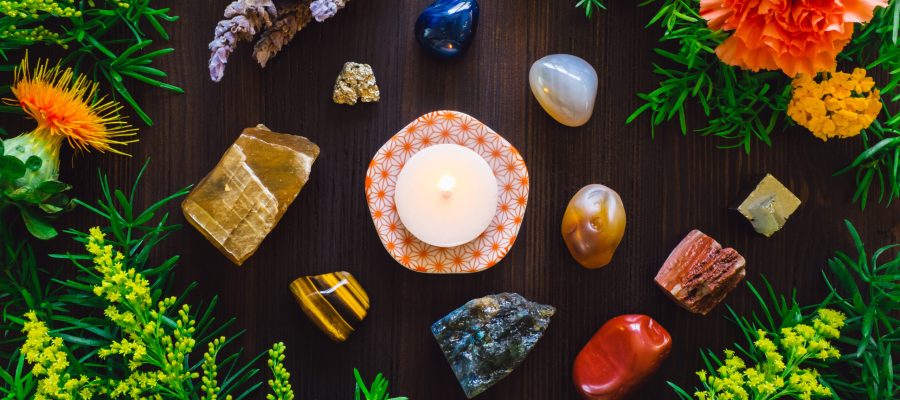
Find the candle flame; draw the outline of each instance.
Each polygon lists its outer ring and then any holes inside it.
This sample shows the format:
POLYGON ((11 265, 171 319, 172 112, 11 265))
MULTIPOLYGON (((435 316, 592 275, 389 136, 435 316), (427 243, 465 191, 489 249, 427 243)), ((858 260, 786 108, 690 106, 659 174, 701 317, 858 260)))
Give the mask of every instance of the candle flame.
POLYGON ((448 174, 444 174, 438 181, 437 187, 445 198, 449 198, 451 196, 452 192, 456 185, 456 180, 453 176, 448 174))

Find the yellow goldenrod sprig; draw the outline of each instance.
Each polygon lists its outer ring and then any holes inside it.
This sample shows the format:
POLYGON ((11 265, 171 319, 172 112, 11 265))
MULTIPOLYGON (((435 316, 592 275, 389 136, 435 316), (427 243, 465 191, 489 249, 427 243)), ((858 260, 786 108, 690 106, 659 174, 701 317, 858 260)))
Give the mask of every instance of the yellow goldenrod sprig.
POLYGON ((699 400, 765 400, 783 398, 794 398, 803 400, 831 396, 831 390, 819 382, 819 373, 813 368, 804 368, 803 364, 810 359, 825 360, 840 358, 838 350, 832 346, 831 340, 838 338, 845 319, 844 313, 823 308, 818 310, 811 324, 797 324, 791 327, 782 328, 779 335, 771 335, 760 328, 757 332, 757 340, 753 343, 754 351, 762 361, 748 367, 745 361, 732 350, 725 350, 725 358, 723 364, 714 370, 702 370, 697 372, 703 390, 696 391, 694 395, 699 400))
MULTIPOLYGON (((134 261, 115 249, 120 245, 113 240, 108 243, 104 231, 95 226, 84 236, 86 249, 95 273, 89 290, 100 299, 91 305, 103 310, 107 327, 100 329, 117 334, 106 343, 98 345, 75 344, 70 351, 60 337, 53 337, 49 328, 34 312, 26 313, 23 331, 28 336, 20 351, 23 359, 32 365, 31 377, 36 379, 35 388, 24 391, 37 400, 54 399, 66 400, 100 398, 109 399, 180 399, 227 400, 232 398, 230 394, 259 371, 242 367, 232 376, 238 354, 233 354, 220 364, 216 356, 229 341, 222 336, 207 343, 201 363, 192 363, 190 359, 197 342, 194 335, 206 335, 196 330, 198 325, 188 305, 180 304, 176 296, 160 298, 160 294, 152 292, 149 280, 129 265, 134 261), (103 362, 84 359, 72 366, 72 351, 82 355, 87 346, 89 355, 94 351, 103 362), (217 381, 220 368, 229 371, 221 384, 217 381)), ((283 364, 285 345, 277 342, 269 352, 268 367, 272 372, 270 399, 292 400, 294 396, 289 380, 290 376, 283 364)))
MULTIPOLYGON (((209 343, 207 352, 203 356, 204 360, 201 366, 202 371, 201 384, 201 390, 203 393, 201 400, 215 400, 219 399, 220 388, 217 380, 218 366, 216 362, 216 358, 219 351, 226 343, 226 337, 220 337, 209 343)), ((233 396, 227 395, 224 399, 230 400, 233 396)))
POLYGON ((44 41, 60 45, 64 49, 68 49, 68 45, 62 39, 59 33, 54 32, 48 29, 43 25, 39 25, 29 28, 19 28, 14 25, 9 25, 0 32, 0 38, 7 40, 13 40, 32 43, 44 41))
POLYGON ((81 399, 90 400, 94 393, 91 388, 92 380, 84 376, 73 376, 67 372, 69 366, 68 355, 62 339, 58 337, 52 337, 46 324, 38 319, 34 311, 30 311, 25 314, 26 321, 23 327, 23 331, 26 335, 26 340, 22 346, 21 351, 27 361, 33 365, 32 374, 39 379, 35 393, 35 400, 50 399, 68 400, 81 399))
POLYGON ((284 352, 286 348, 282 341, 274 344, 272 348, 268 351, 268 365, 273 375, 273 379, 268 380, 268 384, 273 392, 266 395, 268 400, 290 400, 294 399, 294 394, 289 380, 291 375, 286 369, 283 364, 285 357, 284 352))
POLYGON ((866 69, 856 68, 851 74, 835 71, 822 73, 818 82, 813 76, 799 74, 792 82, 792 97, 786 112, 795 122, 809 130, 817 137, 824 141, 832 137, 845 138, 856 136, 876 119, 882 107, 879 90, 875 86, 874 80, 867 75, 866 69))
POLYGON ((54 16, 68 18, 82 16, 82 12, 77 10, 73 7, 74 0, 59 1, 49 0, 2 0, 0 3, 0 13, 13 18, 29 19, 38 19, 42 13, 52 14, 54 16))
POLYGON ((176 297, 168 297, 159 301, 154 309, 149 281, 132 268, 128 269, 123 265, 124 255, 105 243, 105 234, 97 227, 90 229, 86 250, 92 255, 95 268, 102 276, 101 283, 93 288, 94 294, 107 300, 110 304, 104 312, 105 316, 122 330, 126 337, 99 351, 98 355, 102 358, 117 355, 127 359, 132 373, 127 379, 117 384, 112 394, 135 397, 158 391, 177 396, 185 395, 188 391, 186 383, 199 377, 198 373, 190 371, 185 362, 196 344, 193 335, 196 323, 190 315, 189 305, 182 305, 174 319, 175 325, 170 334, 164 326, 163 318, 177 302, 176 297), (160 370, 152 374, 140 368, 143 364, 150 364, 160 370))

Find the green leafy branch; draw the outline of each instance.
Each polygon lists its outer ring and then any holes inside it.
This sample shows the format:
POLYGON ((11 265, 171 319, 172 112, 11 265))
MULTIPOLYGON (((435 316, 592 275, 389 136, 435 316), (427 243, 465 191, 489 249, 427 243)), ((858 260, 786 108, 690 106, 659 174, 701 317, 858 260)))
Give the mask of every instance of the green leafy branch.
POLYGON ((881 117, 861 133, 864 149, 850 165, 834 174, 838 175, 854 172, 856 185, 853 201, 860 203, 861 208, 865 209, 871 194, 877 193, 877 202, 889 206, 896 198, 900 197, 900 114, 893 112, 900 97, 900 47, 897 42, 900 31, 900 3, 892 0, 887 7, 877 9, 874 18, 869 24, 863 25, 853 41, 841 53, 840 58, 846 60, 865 65, 865 69, 879 69, 887 72, 889 79, 888 83, 880 87, 881 95, 884 106, 881 117))
MULTIPOLYGON (((723 148, 741 148, 749 154, 754 142, 759 141, 771 146, 771 135, 783 115, 790 97, 790 87, 784 75, 776 72, 754 73, 737 69, 720 62, 715 53, 715 49, 727 36, 724 32, 710 30, 698 12, 699 0, 665 0, 647 26, 657 25, 665 29, 659 43, 674 43, 678 50, 673 52, 661 47, 654 49, 655 53, 664 58, 667 64, 654 64, 654 73, 661 78, 659 87, 651 92, 637 94, 643 102, 627 119, 625 123, 630 123, 645 113, 650 113, 653 135, 656 127, 677 117, 682 134, 686 135, 689 130, 686 120, 687 99, 697 102, 708 121, 708 126, 695 130, 701 135, 718 137, 726 142, 723 148)), ((655 0, 647 0, 641 6, 655 3, 655 0)))
MULTIPOLYGON (((182 94, 182 88, 163 82, 167 75, 164 71, 152 67, 153 62, 160 57, 173 52, 172 48, 150 50, 153 36, 168 41, 169 36, 162 23, 177 21, 178 17, 170 14, 170 8, 154 8, 149 0, 121 0, 117 1, 54 1, 23 3, 23 8, 0 6, 0 53, 5 61, 13 61, 7 65, 0 65, 0 70, 11 71, 18 60, 10 60, 7 52, 22 51, 36 44, 43 44, 61 49, 67 53, 62 62, 96 81, 105 81, 115 96, 126 102, 146 124, 152 125, 152 120, 137 102, 127 87, 129 81, 138 82, 182 94), (65 11, 61 12, 53 7, 57 5, 65 11)), ((22 112, 14 107, 1 107, 0 112, 22 112)))
POLYGON ((823 374, 823 380, 840 394, 842 399, 892 399, 900 397, 900 375, 896 374, 900 367, 900 356, 897 344, 900 339, 900 321, 897 317, 900 310, 900 287, 897 283, 900 279, 900 244, 886 245, 869 254, 855 227, 848 221, 844 221, 853 242, 854 252, 849 254, 839 251, 828 262, 828 270, 822 274, 829 289, 829 295, 820 305, 838 309, 848 315, 846 331, 851 332, 840 339, 849 350, 827 374, 823 374))
MULTIPOLYGON (((900 127, 876 120, 870 127, 861 133, 862 138, 865 149, 851 164, 834 174, 838 175, 855 172, 856 190, 853 197, 853 202, 859 202, 863 210, 867 206, 870 194, 877 189, 878 196, 877 201, 886 205, 890 205, 894 199, 900 197, 900 127)), ((882 113, 889 114, 886 106, 882 113)), ((889 117, 889 121, 894 118, 889 117)))

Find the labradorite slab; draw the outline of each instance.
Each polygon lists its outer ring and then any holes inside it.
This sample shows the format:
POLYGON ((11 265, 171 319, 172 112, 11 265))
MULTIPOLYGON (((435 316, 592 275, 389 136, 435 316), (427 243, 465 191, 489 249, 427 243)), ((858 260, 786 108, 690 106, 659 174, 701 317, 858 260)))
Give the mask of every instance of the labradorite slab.
POLYGON ((554 307, 529 301, 517 293, 502 293, 471 300, 433 324, 431 330, 468 398, 473 398, 510 374, 524 359, 544 333, 555 311, 554 307))

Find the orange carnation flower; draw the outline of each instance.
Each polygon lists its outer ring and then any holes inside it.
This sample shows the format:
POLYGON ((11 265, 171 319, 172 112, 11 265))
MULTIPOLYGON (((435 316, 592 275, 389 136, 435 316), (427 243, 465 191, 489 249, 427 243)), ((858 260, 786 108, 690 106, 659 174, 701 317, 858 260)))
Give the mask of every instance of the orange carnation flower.
POLYGON ((716 54, 724 63, 755 71, 764 70, 780 70, 792 77, 799 73, 814 75, 818 72, 831 70, 836 67, 836 57, 851 39, 855 23, 867 22, 872 19, 875 7, 887 7, 887 0, 700 0, 700 15, 707 20, 708 27, 713 30, 735 31, 735 32, 716 48, 716 54))

